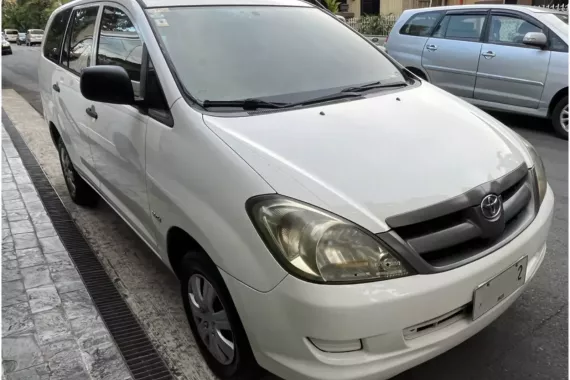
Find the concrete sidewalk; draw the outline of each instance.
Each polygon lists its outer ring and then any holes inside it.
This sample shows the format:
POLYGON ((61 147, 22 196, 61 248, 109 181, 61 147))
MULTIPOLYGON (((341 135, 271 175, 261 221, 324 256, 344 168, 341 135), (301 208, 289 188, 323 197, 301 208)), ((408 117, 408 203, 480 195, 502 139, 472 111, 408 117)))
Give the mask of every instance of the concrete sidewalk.
POLYGON ((62 244, 17 152, 9 136, 2 126, 2 234, 3 238, 2 253, 2 356, 3 378, 24 380, 45 379, 55 380, 60 379, 73 380, 88 379, 115 380, 132 379, 130 374, 117 348, 94 306, 68 253, 62 244))
POLYGON ((118 290, 168 367, 178 380, 216 380, 199 352, 191 331, 182 305, 178 280, 125 222, 102 200, 95 209, 80 207, 72 202, 67 191, 57 153, 42 115, 38 114, 23 96, 11 89, 2 89, 2 108, 20 134, 40 165, 54 189, 118 290))

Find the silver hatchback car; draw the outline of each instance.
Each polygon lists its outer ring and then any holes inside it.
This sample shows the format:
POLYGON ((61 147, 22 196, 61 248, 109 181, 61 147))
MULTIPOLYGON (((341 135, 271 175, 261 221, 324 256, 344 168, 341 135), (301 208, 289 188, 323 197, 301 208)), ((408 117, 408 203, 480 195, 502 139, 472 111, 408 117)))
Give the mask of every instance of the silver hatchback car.
POLYGON ((529 115, 551 119, 554 130, 562 138, 568 139, 568 14, 543 8, 505 5, 476 5, 472 6, 455 6, 408 10, 403 13, 393 28, 386 43, 388 53, 415 74, 477 106, 488 109, 529 115))

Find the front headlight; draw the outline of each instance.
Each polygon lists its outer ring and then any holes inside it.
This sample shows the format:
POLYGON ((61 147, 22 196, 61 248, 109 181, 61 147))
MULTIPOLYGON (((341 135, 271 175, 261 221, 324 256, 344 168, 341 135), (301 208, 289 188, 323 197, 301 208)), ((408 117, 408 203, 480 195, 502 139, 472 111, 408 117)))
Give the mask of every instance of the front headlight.
POLYGON ((538 187, 539 205, 541 204, 546 194, 547 186, 546 171, 543 162, 535 148, 525 139, 519 136, 521 140, 524 144, 532 158, 534 165, 534 171, 538 187))
POLYGON ((2 47, 3 46, 5 47, 10 46, 9 42, 5 41, 3 41, 2 43, 2 47))
POLYGON ((271 252, 282 265, 290 272, 309 281, 332 283, 341 283, 390 279, 409 275, 410 271, 404 265, 379 239, 351 223, 320 209, 281 196, 264 196, 251 199, 248 203, 249 214, 255 226, 271 252))

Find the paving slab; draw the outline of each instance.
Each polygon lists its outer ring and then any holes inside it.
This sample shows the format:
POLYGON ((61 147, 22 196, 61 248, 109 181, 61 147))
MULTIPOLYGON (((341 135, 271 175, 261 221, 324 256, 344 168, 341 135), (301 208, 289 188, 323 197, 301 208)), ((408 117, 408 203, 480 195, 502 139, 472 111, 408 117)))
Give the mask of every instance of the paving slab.
POLYGON ((132 378, 124 361, 84 287, 67 251, 61 242, 29 177, 6 131, 2 127, 2 283, 2 366, 5 380, 107 380, 124 380, 132 378))

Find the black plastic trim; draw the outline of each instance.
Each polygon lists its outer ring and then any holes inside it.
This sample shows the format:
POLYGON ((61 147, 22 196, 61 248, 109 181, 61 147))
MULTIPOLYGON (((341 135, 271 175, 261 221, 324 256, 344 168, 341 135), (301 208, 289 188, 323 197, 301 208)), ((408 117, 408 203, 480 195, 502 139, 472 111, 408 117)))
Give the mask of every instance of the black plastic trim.
POLYGON ((523 163, 514 170, 498 179, 484 183, 460 195, 445 201, 419 209, 386 218, 386 224, 392 228, 396 228, 429 220, 480 204, 483 197, 490 193, 501 193, 518 182, 525 176, 528 171, 527 164, 523 163))
POLYGON ((479 252, 474 253, 462 254, 461 253, 448 259, 439 259, 432 263, 429 262, 393 230, 376 235, 387 244, 409 263, 420 274, 440 273, 457 268, 475 261, 490 254, 508 244, 530 225, 539 211, 540 205, 538 198, 538 189, 533 169, 529 169, 525 182, 518 191, 524 191, 523 187, 535 189, 531 193, 531 198, 526 205, 519 212, 519 217, 523 218, 520 222, 508 225, 504 232, 505 236, 496 243, 484 248, 479 252))

